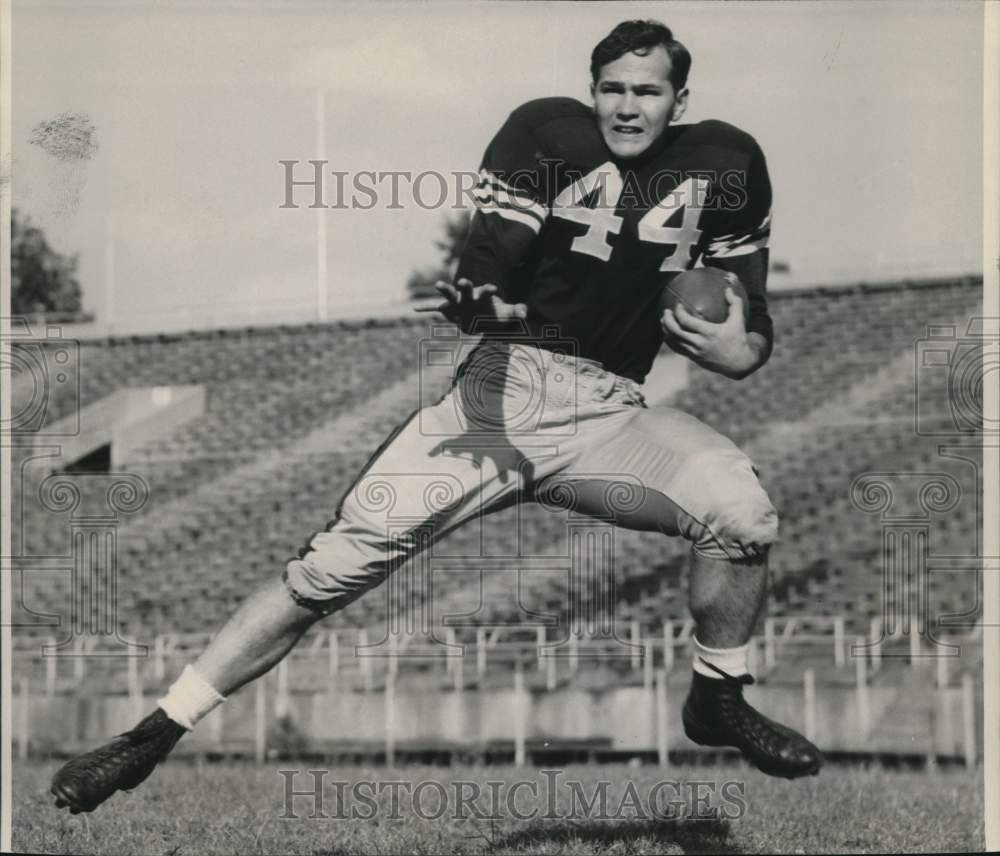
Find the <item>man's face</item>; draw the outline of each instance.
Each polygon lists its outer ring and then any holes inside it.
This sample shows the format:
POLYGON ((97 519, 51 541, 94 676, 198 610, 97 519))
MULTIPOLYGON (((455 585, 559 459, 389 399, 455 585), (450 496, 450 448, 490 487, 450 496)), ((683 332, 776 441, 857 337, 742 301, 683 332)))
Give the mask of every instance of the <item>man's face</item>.
POLYGON ((669 79, 671 60, 664 46, 658 45, 644 56, 631 52, 601 67, 598 79, 591 88, 598 125, 608 147, 618 158, 634 158, 646 150, 660 135, 670 123, 680 118, 686 106, 688 90, 684 89, 676 93, 669 79))

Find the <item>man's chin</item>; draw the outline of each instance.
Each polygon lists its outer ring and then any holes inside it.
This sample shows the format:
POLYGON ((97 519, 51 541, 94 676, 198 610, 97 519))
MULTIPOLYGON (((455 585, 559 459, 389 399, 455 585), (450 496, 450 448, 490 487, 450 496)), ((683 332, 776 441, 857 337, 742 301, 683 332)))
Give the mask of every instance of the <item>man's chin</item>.
POLYGON ((620 159, 630 159, 638 157, 646 151, 649 147, 650 143, 644 140, 632 142, 628 141, 619 141, 617 140, 612 143, 608 143, 608 147, 614 156, 620 159))

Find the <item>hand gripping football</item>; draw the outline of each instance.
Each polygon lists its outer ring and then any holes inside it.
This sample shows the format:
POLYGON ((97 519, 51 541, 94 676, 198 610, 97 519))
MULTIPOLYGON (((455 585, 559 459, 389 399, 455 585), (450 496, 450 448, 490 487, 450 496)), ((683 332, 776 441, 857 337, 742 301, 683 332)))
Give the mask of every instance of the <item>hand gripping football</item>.
POLYGON ((732 288, 736 296, 742 300, 745 326, 749 320, 749 303, 745 289, 736 275, 716 268, 705 267, 683 272, 670 281, 662 290, 658 303, 658 311, 661 318, 667 308, 673 309, 679 304, 683 304, 687 311, 709 322, 718 323, 725 321, 729 311, 729 306, 725 297, 725 288, 732 288))

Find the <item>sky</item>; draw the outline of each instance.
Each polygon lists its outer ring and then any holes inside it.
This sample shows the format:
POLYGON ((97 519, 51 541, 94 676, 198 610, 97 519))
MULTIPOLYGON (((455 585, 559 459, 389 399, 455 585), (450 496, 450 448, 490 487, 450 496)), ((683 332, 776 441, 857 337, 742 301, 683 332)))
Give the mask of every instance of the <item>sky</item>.
MULTIPOLYGON (((387 180, 373 208, 310 210, 311 192, 296 190, 297 209, 285 208, 285 159, 303 162, 295 178, 308 178, 307 160, 324 159, 349 182, 361 172, 475 172, 484 148, 511 110, 528 99, 560 94, 589 101, 589 54, 595 43, 623 18, 656 18, 669 25, 694 55, 687 122, 719 117, 754 134, 767 156, 775 197, 771 258, 787 262, 792 273, 772 276, 771 287, 979 271, 982 257, 982 6, 978 3, 845 2, 582 4, 418 2, 151 3, 13 2, 13 202, 64 252, 77 254, 86 307, 119 330, 316 317, 321 229, 326 243, 323 292, 332 318, 402 299, 409 272, 434 264, 446 209, 434 206, 440 185, 432 178, 421 183, 420 206, 404 181, 395 208, 387 180), (61 158, 38 140, 39 128, 65 114, 89 117, 96 143, 80 157, 61 158), (318 134, 319 97, 326 115, 318 134)), ((368 204, 368 194, 344 194, 344 201, 368 204)), ((336 202, 335 185, 326 180, 326 203, 336 202)))

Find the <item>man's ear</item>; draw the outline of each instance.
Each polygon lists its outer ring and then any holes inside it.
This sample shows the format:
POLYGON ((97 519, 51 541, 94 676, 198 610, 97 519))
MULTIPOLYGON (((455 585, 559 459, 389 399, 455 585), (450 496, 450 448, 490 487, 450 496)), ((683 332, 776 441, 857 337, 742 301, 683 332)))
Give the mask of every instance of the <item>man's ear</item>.
POLYGON ((671 121, 675 122, 680 120, 684 114, 687 108, 689 93, 689 89, 685 87, 677 93, 671 116, 671 121))
POLYGON ((592 79, 590 86, 590 94, 593 101, 596 96, 596 88, 595 84, 592 79))

